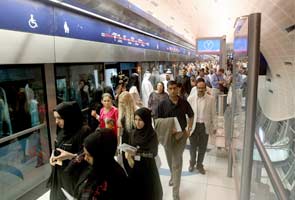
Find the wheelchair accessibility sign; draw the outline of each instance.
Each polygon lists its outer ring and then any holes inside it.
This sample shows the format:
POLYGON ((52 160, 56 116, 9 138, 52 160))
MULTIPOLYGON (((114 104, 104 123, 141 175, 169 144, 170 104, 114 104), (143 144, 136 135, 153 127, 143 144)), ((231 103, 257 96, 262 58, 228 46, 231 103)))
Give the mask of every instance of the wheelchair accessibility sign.
POLYGON ((28 22, 28 23, 30 27, 30 28, 34 29, 38 28, 38 24, 36 19, 34 19, 34 15, 32 14, 30 14, 30 18, 28 22))

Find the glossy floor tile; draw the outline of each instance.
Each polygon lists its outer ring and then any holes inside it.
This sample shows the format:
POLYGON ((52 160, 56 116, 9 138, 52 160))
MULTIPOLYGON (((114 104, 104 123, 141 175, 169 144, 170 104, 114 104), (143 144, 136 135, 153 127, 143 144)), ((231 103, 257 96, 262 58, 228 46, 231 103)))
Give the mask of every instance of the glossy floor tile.
MULTIPOLYGON (((236 196, 234 180, 235 179, 227 177, 227 152, 223 149, 213 148, 207 151, 204 162, 204 167, 206 171, 205 175, 200 174, 196 169, 192 172, 188 172, 188 169, 190 157, 188 148, 186 148, 183 154, 183 165, 181 183, 180 192, 180 196, 181 200, 217 200, 237 200, 236 196)), ((170 174, 165 155, 163 147, 159 146, 159 153, 162 163, 160 171, 161 180, 164 194, 163 199, 166 200, 172 200, 172 187, 168 187, 168 182, 170 178, 170 174)))

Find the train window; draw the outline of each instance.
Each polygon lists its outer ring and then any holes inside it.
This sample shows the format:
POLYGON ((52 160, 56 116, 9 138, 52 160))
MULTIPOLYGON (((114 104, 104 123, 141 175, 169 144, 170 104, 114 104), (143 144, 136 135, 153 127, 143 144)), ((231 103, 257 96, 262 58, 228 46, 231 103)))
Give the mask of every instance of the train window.
POLYGON ((5 178, 0 179, 0 187, 1 199, 15 199, 20 195, 45 179, 49 175, 50 169, 45 163, 48 163, 49 155, 49 143, 46 119, 46 102, 44 82, 42 70, 43 65, 9 65, 7 66, 0 66, 0 176, 5 178), (23 181, 28 178, 31 181, 23 181))
MULTIPOLYGON (((57 99, 57 103, 65 101, 77 101, 81 109, 85 109, 89 108, 91 104, 94 99, 94 95, 97 90, 102 90, 104 85, 103 68, 103 64, 56 64, 55 66, 56 72, 55 76, 56 76, 57 99)), ((100 98, 98 101, 100 102, 100 98)))
POLYGON ((142 76, 141 78, 143 81, 143 78, 146 72, 147 72, 151 73, 151 77, 149 79, 154 88, 155 87, 156 87, 157 82, 162 81, 164 81, 165 82, 167 78, 166 79, 167 74, 171 80, 172 79, 173 80, 175 75, 174 72, 177 67, 177 65, 170 62, 143 62, 138 64, 139 67, 140 65, 140 69, 136 71, 140 71, 142 76))

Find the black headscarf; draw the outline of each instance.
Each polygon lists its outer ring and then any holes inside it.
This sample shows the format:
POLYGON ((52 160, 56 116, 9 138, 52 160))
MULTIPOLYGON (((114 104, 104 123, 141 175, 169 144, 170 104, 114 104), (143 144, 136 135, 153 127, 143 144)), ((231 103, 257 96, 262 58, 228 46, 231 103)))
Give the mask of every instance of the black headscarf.
POLYGON ((88 172, 86 177, 82 178, 79 186, 77 191, 78 191, 77 199, 108 199, 113 200, 122 199, 126 199, 124 194, 126 186, 126 177, 125 173, 118 163, 115 161, 114 157, 117 147, 117 137, 111 129, 97 129, 96 131, 85 138, 84 143, 85 148, 93 158, 93 164, 88 172))
POLYGON ((115 162, 114 157, 117 147, 117 138, 116 136, 111 129, 101 128, 103 129, 98 129, 93 133, 86 137, 84 141, 84 146, 91 156, 93 157, 92 176, 104 180, 104 175, 108 175, 106 173, 112 162, 115 162))
MULTIPOLYGON (((82 149, 83 140, 90 131, 88 126, 83 126, 83 117, 79 105, 75 102, 63 102, 58 104, 54 110, 57 112, 64 121, 64 128, 59 128, 58 131, 55 146, 56 148, 60 148, 66 151, 73 153, 79 153, 82 149)), ((77 168, 72 167, 69 160, 64 160, 62 166, 58 166, 52 167, 52 172, 47 185, 51 188, 51 195, 50 199, 65 199, 65 198, 60 188, 62 187, 66 189, 70 194, 74 194, 74 188, 77 181, 79 177, 77 168)))
POLYGON ((65 136, 66 135, 72 135, 74 134, 82 127, 83 123, 83 116, 80 108, 77 102, 73 101, 74 102, 63 102, 57 105, 54 111, 56 111, 64 121, 64 128, 63 128, 65 136))
POLYGON ((157 150, 158 142, 156 133, 152 127, 151 112, 149 109, 143 107, 135 111, 134 116, 138 116, 142 119, 144 123, 144 127, 142 129, 138 129, 136 128, 133 133, 133 136, 131 140, 131 145, 136 146, 134 147, 140 146, 139 151, 143 151, 143 152, 147 151, 152 153, 155 155, 157 154, 157 150))

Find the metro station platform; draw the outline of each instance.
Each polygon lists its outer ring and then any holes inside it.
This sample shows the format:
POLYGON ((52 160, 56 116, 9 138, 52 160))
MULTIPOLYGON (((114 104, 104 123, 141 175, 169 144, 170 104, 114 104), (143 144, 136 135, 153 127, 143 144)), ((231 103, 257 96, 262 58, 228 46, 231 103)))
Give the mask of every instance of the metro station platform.
MULTIPOLYGON (((183 156, 183 166, 181 183, 180 192, 180 196, 182 200, 217 200, 237 200, 237 195, 235 189, 234 178, 227 177, 227 152, 223 149, 218 149, 215 147, 208 150, 205 157, 204 164, 204 168, 207 170, 205 175, 200 174, 196 169, 192 173, 188 172, 189 159, 189 151, 187 147, 185 150, 183 156)), ((163 196, 163 200, 172 200, 172 187, 169 187, 168 184, 170 178, 170 174, 164 151, 163 147, 160 144, 159 149, 159 154, 162 163, 161 167, 159 171, 164 194, 163 196)), ((49 191, 48 191, 36 199, 39 200, 49 200, 49 191)), ((26 198, 21 198, 23 200, 26 198)))

